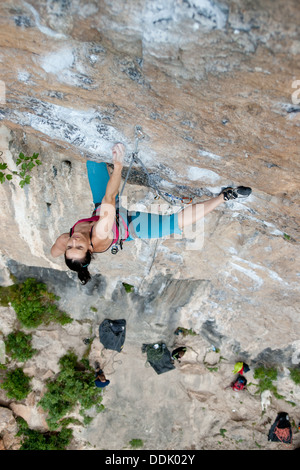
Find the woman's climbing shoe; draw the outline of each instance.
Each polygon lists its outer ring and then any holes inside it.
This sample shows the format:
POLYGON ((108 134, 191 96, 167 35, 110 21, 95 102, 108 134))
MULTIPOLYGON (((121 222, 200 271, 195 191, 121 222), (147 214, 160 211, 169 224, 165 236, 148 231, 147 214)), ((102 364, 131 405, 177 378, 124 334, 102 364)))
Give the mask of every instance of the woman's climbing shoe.
POLYGON ((222 192, 225 201, 233 200, 239 198, 245 198, 249 196, 253 190, 249 187, 239 186, 236 188, 229 187, 222 190, 222 192))

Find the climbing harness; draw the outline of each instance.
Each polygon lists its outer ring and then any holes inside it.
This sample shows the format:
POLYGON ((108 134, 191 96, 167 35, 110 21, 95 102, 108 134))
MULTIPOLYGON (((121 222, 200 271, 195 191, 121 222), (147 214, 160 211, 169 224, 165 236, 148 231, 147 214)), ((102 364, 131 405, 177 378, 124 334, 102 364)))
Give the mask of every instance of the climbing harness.
MULTIPOLYGON (((138 156, 138 148, 139 142, 145 138, 145 134, 144 134, 141 126, 137 125, 135 127, 135 141, 134 150, 131 155, 131 159, 124 182, 121 190, 119 196, 120 201, 123 193, 131 171, 133 164, 135 163, 140 165, 145 173, 147 177, 149 186, 156 191, 156 196, 153 198, 157 199, 161 198, 165 200, 169 205, 178 205, 178 201, 182 204, 189 204, 193 201, 193 197, 177 197, 172 195, 168 193, 163 193, 157 186, 144 164, 138 156)), ((119 212, 117 209, 116 219, 117 217, 117 223, 119 230, 119 237, 118 239, 111 248, 111 254, 118 254, 119 246, 122 251, 123 240, 125 240, 124 225, 119 223, 119 212)))

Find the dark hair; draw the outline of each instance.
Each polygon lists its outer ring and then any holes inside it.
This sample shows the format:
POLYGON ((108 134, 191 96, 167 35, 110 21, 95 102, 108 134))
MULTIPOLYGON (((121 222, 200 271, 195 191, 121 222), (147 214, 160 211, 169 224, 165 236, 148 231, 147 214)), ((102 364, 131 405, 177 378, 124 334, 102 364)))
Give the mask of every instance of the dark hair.
POLYGON ((78 277, 82 284, 85 285, 91 278, 90 274, 88 270, 88 266, 91 262, 92 256, 91 252, 88 249, 87 251, 84 258, 80 260, 75 260, 66 257, 66 253, 64 256, 66 265, 72 270, 77 272, 78 273, 78 277))

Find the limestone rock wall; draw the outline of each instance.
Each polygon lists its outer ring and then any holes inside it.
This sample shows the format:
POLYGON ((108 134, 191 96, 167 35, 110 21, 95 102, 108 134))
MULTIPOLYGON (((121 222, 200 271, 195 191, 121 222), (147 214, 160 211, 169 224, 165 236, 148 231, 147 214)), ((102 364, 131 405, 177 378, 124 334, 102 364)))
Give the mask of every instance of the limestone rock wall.
MULTIPOLYGON (((288 367, 298 365, 300 360, 299 291, 299 98, 300 11, 297 0, 172 1, 140 0, 133 2, 87 1, 3 1, 0 6, 0 148, 3 160, 13 169, 19 152, 27 154, 38 152, 43 163, 33 170, 31 184, 21 189, 16 178, 1 185, 1 285, 10 284, 10 272, 21 280, 31 275, 46 282, 61 297, 60 304, 75 320, 95 329, 106 316, 127 318, 129 323, 128 350, 124 363, 131 371, 128 386, 133 388, 135 372, 145 365, 139 350, 142 342, 164 340, 171 347, 175 341, 174 330, 179 326, 194 330, 198 336, 187 339, 193 353, 176 373, 174 396, 188 397, 184 413, 186 426, 190 426, 193 413, 201 413, 203 401, 207 404, 206 428, 195 434, 185 434, 183 445, 179 438, 181 426, 174 421, 174 448, 200 446, 204 435, 217 433, 212 424, 218 412, 235 429, 230 394, 227 409, 221 393, 214 393, 210 401, 211 380, 217 388, 230 376, 233 362, 242 357, 252 364, 273 364, 282 367, 282 385, 288 381, 288 367), (111 162, 111 147, 115 141, 124 141, 127 151, 125 172, 134 148, 134 128, 141 125, 145 136, 139 146, 139 155, 161 191, 180 197, 187 196, 197 202, 218 194, 223 186, 243 184, 251 186, 254 192, 247 201, 226 203, 181 239, 141 241, 126 243, 123 252, 114 257, 109 252, 97 257, 91 265, 92 281, 87 287, 79 285, 74 274, 66 270, 63 260, 50 258, 50 249, 57 236, 66 231, 80 218, 91 214, 92 204, 85 165, 87 159, 111 162), (214 379, 203 365, 206 349, 216 346, 228 362, 214 379), (123 281, 135 286, 134 293, 124 297, 123 281), (90 309, 96 304, 97 314, 90 309)), ((139 165, 135 165, 125 191, 130 208, 168 212, 179 209, 158 198, 139 165)), ((148 427, 139 430, 151 449, 157 445, 149 430, 162 414, 160 409, 151 419, 151 400, 141 383, 142 405, 149 410, 148 427)), ((56 373, 56 356, 47 366, 42 358, 32 373, 56 373)), ((123 427, 134 431, 139 414, 132 406, 123 427)), ((112 410, 121 394, 117 387, 107 398, 112 410)), ((240 412, 247 426, 253 418, 246 408, 240 412)), ((248 405, 260 413, 261 405, 252 396, 248 405)), ((49 335, 37 333, 36 343, 49 342, 49 335)), ((120 434, 115 444, 116 448, 131 440, 120 434)), ((205 440, 207 448, 215 448, 216 440, 205 440)), ((12 327, 4 321, 1 330, 3 334, 12 327)), ((124 385, 125 370, 117 368, 124 385)), ((166 423, 171 410, 164 404, 166 423)), ((293 419, 300 419, 298 402, 293 419)), ((119 403, 130 396, 129 387, 119 403)), ((281 405, 273 402, 273 415, 281 405)), ((81 340, 84 332, 79 329, 76 334, 81 340)), ((87 429, 87 441, 94 434, 87 429)), ((176 399, 168 394, 168 403, 176 399)))

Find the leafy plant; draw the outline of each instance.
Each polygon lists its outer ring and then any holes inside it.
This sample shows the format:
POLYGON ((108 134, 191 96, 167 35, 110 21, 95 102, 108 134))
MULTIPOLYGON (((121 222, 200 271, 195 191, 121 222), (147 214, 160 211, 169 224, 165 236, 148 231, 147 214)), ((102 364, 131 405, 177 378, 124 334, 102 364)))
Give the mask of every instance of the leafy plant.
POLYGON ((48 325, 51 321, 63 324, 72 322, 72 319, 64 312, 60 310, 55 303, 60 298, 55 295, 47 291, 47 286, 32 278, 29 278, 22 283, 11 285, 13 286, 0 287, 0 301, 1 305, 6 306, 10 302, 15 311, 18 318, 22 325, 27 328, 35 328, 43 323, 48 325))
POLYGON ((134 286, 131 285, 124 282, 122 283, 125 289, 126 293, 130 293, 134 291, 134 286))
POLYGON ((8 398, 13 398, 17 400, 21 400, 25 399, 30 391, 30 378, 25 374, 21 368, 16 369, 11 371, 8 371, 0 387, 5 390, 8 398))
POLYGON ((39 403, 43 410, 48 412, 47 422, 51 431, 58 428, 62 423, 63 418, 74 409, 79 402, 80 408, 80 413, 84 419, 84 423, 88 422, 90 418, 86 415, 86 411, 95 405, 98 412, 102 411, 104 407, 101 405, 102 397, 102 389, 97 388, 94 383, 95 379, 95 373, 90 367, 87 360, 82 360, 79 362, 75 353, 70 352, 61 358, 59 362, 61 370, 55 378, 47 382, 47 391, 42 398, 39 403))
MULTIPOLYGON (((0 163, 0 181, 2 185, 7 179, 9 181, 13 179, 13 176, 17 176, 20 178, 19 185, 23 188, 25 184, 30 184, 31 177, 29 174, 35 166, 41 165, 43 163, 38 159, 39 153, 33 153, 31 157, 26 156, 21 152, 17 160, 16 161, 16 165, 21 167, 17 170, 19 171, 14 171, 9 169, 7 163, 4 162, 0 163)), ((0 158, 3 154, 3 152, 0 152, 0 158)))
POLYGON ((136 449, 137 448, 143 447, 144 443, 142 439, 133 439, 128 443, 132 446, 131 447, 136 449))
POLYGON ((300 385, 300 369, 298 368, 291 368, 289 369, 291 377, 291 378, 294 382, 296 385, 300 385))
POLYGON ((13 359, 24 362, 31 358, 35 354, 36 350, 32 348, 31 344, 32 336, 31 334, 26 334, 21 331, 16 331, 18 332, 13 332, 9 334, 5 340, 5 344, 7 352, 13 359))
POLYGON ((273 382, 277 380, 277 369, 275 368, 266 368, 262 366, 254 370, 254 375, 252 376, 260 382, 256 385, 258 389, 256 393, 261 393, 265 391, 265 390, 269 390, 273 393, 276 398, 285 398, 279 394, 278 395, 277 389, 273 382))
POLYGON ((62 429, 60 432, 50 432, 42 433, 38 431, 30 429, 26 421, 18 416, 17 421, 18 427, 19 429, 17 435, 22 437, 22 442, 20 450, 65 450, 67 446, 70 442, 73 436, 72 430, 64 427, 62 429))
POLYGON ((181 333, 184 336, 190 335, 195 336, 198 334, 191 329, 187 329, 182 327, 178 327, 175 331, 175 332, 173 333, 177 335, 181 333))

